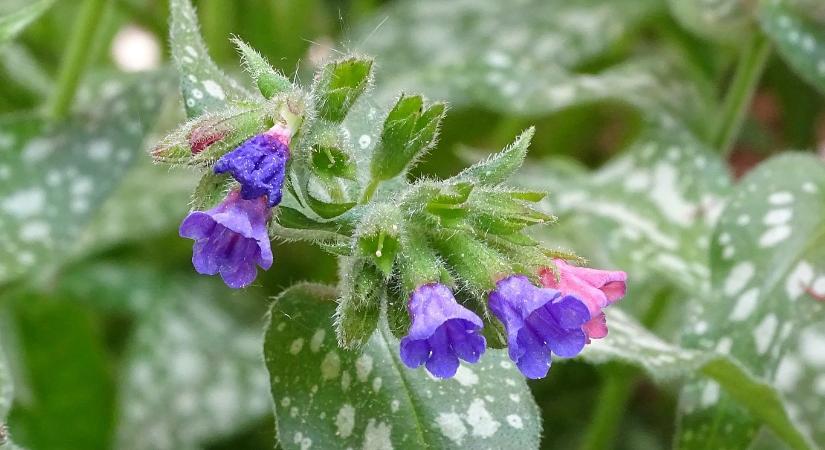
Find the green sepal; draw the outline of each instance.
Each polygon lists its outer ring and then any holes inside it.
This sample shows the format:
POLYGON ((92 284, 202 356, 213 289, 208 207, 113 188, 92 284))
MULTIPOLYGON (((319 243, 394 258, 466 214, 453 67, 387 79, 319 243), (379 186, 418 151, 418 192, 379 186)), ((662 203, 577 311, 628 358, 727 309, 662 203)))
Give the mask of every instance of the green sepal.
POLYGON ((446 112, 446 105, 442 103, 435 103, 425 108, 423 99, 420 95, 408 96, 402 94, 384 122, 381 141, 374 153, 371 165, 371 174, 374 179, 385 180, 393 178, 405 171, 430 148, 436 143, 439 126, 446 112))
POLYGON ((371 80, 373 60, 359 57, 350 57, 326 64, 316 75, 316 83, 314 89, 316 109, 319 117, 337 123, 342 122, 352 106, 361 94, 365 91, 371 80))
POLYGON ((262 132, 274 125, 271 109, 261 106, 250 108, 229 108, 219 112, 204 114, 184 124, 168 135, 153 148, 151 153, 154 161, 158 163, 181 165, 207 166, 252 136, 262 132))
POLYGON ((342 261, 342 272, 339 290, 341 294, 337 301, 337 306, 335 316, 335 327, 339 346, 346 349, 357 349, 365 343, 377 327, 382 295, 385 289, 385 283, 384 278, 374 266, 362 258, 349 258, 342 261))
POLYGON ((191 206, 193 210, 200 211, 211 209, 221 202, 226 196, 234 182, 231 176, 227 174, 216 174, 211 171, 207 171, 202 177, 192 194, 191 201, 191 206))
POLYGON ((356 166, 352 157, 338 147, 320 144, 312 145, 311 151, 310 162, 312 170, 319 176, 327 178, 342 178, 352 180, 356 180, 356 166))
POLYGON ((535 131, 535 127, 530 127, 517 137, 515 141, 502 151, 493 155, 482 161, 464 170, 454 177, 446 181, 452 182, 467 181, 475 182, 486 185, 496 185, 505 181, 517 171, 521 166, 525 158, 529 148, 530 143, 535 131))
POLYGON ((536 225, 549 223, 555 221, 555 217, 544 213, 528 206, 521 201, 513 197, 518 197, 519 193, 504 192, 481 192, 476 190, 469 201, 470 219, 475 227, 488 232, 501 235, 509 235, 520 231, 526 227, 536 225))
POLYGON ((294 89, 292 83, 284 76, 273 68, 261 54, 238 37, 233 37, 231 40, 236 47, 241 56, 242 64, 256 84, 264 98, 269 99, 280 93, 294 89))
POLYGON ((404 228, 403 216, 397 206, 388 204, 373 205, 362 219, 356 228, 355 235, 359 252, 366 259, 371 261, 388 278, 392 273, 394 262, 400 246, 400 238, 404 228))
POLYGON ((448 231, 431 236, 431 242, 455 274, 468 285, 481 302, 483 296, 495 287, 495 282, 502 277, 512 274, 512 269, 504 257, 485 243, 464 232, 458 231, 448 231))

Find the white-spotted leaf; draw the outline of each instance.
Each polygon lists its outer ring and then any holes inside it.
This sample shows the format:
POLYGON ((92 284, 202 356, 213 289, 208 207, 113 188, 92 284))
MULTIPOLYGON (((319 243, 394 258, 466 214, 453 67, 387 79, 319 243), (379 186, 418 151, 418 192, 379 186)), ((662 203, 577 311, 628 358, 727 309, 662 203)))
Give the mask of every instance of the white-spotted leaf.
MULTIPOLYGON (((711 274, 712 292, 691 303, 683 341, 687 346, 729 354, 757 376, 776 387, 782 395, 793 420, 812 442, 823 442, 825 431, 821 413, 825 405, 822 382, 816 382, 825 364, 825 303, 825 163, 809 155, 788 154, 767 161, 741 181, 732 195, 714 233, 711 245, 711 274)), ((751 440, 759 425, 738 405, 707 382, 698 382, 687 386, 682 393, 680 445, 685 448, 704 448, 708 441, 720 446, 740 445, 751 440)))
POLYGON ((385 327, 380 327, 359 354, 338 348, 332 323, 336 294, 334 289, 316 285, 298 285, 284 292, 272 305, 264 352, 269 371, 280 445, 286 449, 327 448, 398 449, 445 448, 538 448, 541 428, 537 408, 523 378, 502 351, 488 350, 477 365, 462 365, 454 378, 440 381, 428 375, 423 368, 412 370, 403 365, 398 354, 398 342, 385 327))
POLYGON ((825 25, 805 15, 805 10, 792 7, 788 0, 765 0, 760 3, 759 18, 763 30, 773 41, 778 52, 798 74, 822 92, 825 92, 825 25))
POLYGON ((170 42, 172 54, 179 72, 181 92, 188 117, 196 117, 205 112, 213 112, 224 108, 228 100, 235 98, 244 99, 252 97, 239 83, 224 73, 214 62, 208 54, 208 50, 200 33, 196 11, 189 0, 171 0, 170 5, 170 42))

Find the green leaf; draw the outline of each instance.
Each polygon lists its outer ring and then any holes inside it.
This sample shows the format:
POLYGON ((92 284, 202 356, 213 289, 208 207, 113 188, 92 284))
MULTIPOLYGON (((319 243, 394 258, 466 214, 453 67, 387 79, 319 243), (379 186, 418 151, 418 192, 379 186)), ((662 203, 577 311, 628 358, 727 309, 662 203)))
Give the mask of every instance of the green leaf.
MULTIPOLYGON (((527 167, 520 181, 528 187, 549 190, 551 194, 546 204, 549 211, 558 216, 560 223, 569 224, 575 232, 574 240, 578 253, 607 267, 620 267, 640 278, 654 275, 663 277, 691 292, 706 288, 709 273, 707 255, 710 232, 724 204, 724 198, 729 191, 730 177, 723 161, 713 151, 674 123, 668 126, 649 124, 639 138, 624 152, 590 177, 553 176, 544 165, 527 167)), ((558 237, 554 226, 537 230, 540 236, 551 242, 558 237)))
POLYGON ((331 179, 336 178, 354 179, 356 175, 356 164, 352 157, 342 150, 334 146, 330 146, 318 144, 312 147, 311 162, 313 171, 320 176, 331 179))
POLYGON ((8 116, 0 120, 0 178, 3 182, 3 197, 0 201, 0 209, 3 213, 0 219, 0 284, 36 269, 58 263, 73 246, 87 223, 124 176, 137 154, 142 154, 143 137, 152 122, 136 118, 152 118, 159 108, 162 79, 152 76, 143 76, 141 81, 126 81, 110 80, 101 84, 93 95, 98 99, 97 109, 74 117, 65 123, 50 125, 35 117, 8 116))
POLYGON ((730 44, 740 44, 747 40, 748 36, 753 33, 752 23, 751 8, 748 3, 737 0, 668 0, 671 11, 675 18, 689 30, 701 36, 720 42, 730 44))
POLYGON ((425 109, 422 96, 406 96, 402 94, 385 120, 380 145, 375 152, 370 166, 373 177, 382 180, 390 179, 406 171, 436 143, 439 126, 446 112, 446 106, 442 103, 435 103, 425 109))
POLYGON ((146 299, 140 305, 141 311, 134 333, 127 346, 119 395, 119 424, 117 436, 118 448, 130 449, 197 448, 216 438, 233 434, 263 417, 269 410, 266 374, 260 356, 261 336, 257 325, 249 326, 224 310, 221 304, 230 301, 237 307, 240 298, 227 298, 225 289, 205 280, 163 278, 154 274, 149 284, 132 285, 123 293, 129 297, 146 299))
POLYGON ((52 6, 55 0, 39 0, 23 5, 18 5, 19 7, 12 11, 0 11, 0 46, 15 38, 19 34, 29 25, 36 20, 52 6))
POLYGON ((269 371, 280 445, 286 449, 311 448, 386 448, 407 449, 430 448, 503 448, 535 449, 539 447, 540 429, 538 410, 523 378, 509 361, 505 353, 489 349, 477 365, 462 365, 454 379, 438 380, 427 375, 423 368, 412 370, 404 367, 398 356, 398 342, 384 326, 375 333, 360 354, 343 351, 336 346, 329 318, 334 308, 334 289, 304 283, 286 291, 273 303, 263 351, 269 371))
POLYGON ((337 301, 338 305, 335 312, 335 330, 339 346, 348 349, 359 349, 366 343, 377 328, 381 303, 386 284, 383 276, 378 270, 363 259, 355 258, 350 258, 341 262, 343 267, 341 276, 340 287, 341 294, 337 301))
POLYGON ((88 309, 71 302, 64 298, 57 299, 34 295, 20 295, 15 305, 15 325, 21 345, 22 369, 28 390, 26 398, 17 399, 10 418, 10 430, 17 442, 31 448, 78 448, 97 449, 108 448, 111 443, 113 420, 111 412, 114 406, 114 379, 108 363, 100 319, 88 309))
POLYGON ((475 164, 447 181, 450 182, 472 182, 481 184, 494 185, 501 184, 507 180, 520 169, 528 151, 530 143, 535 131, 535 127, 530 127, 517 137, 515 141, 506 148, 500 152, 492 155, 485 160, 475 164))
MULTIPOLYGON (((816 378, 821 373, 825 319, 825 305, 821 300, 825 293, 825 165, 812 155, 786 154, 765 162, 741 181, 733 193, 714 233, 710 250, 712 292, 692 304, 683 340, 686 345, 728 353, 750 371, 780 390, 793 420, 812 442, 823 442, 825 431, 821 418, 825 402, 816 378)), ((701 434, 707 442, 715 442, 714 446, 739 445, 750 440, 758 429, 758 423, 725 395, 717 395, 712 384, 694 383, 683 390, 680 443, 687 448, 706 445, 690 439, 701 434)), ((788 444, 799 447, 795 441, 788 444)))
POLYGON ((7 360, 7 356, 3 347, 3 342, 0 340, 0 424, 5 423, 5 419, 11 407, 14 396, 14 386, 11 371, 7 360))
POLYGON ((212 60, 200 33, 196 11, 189 0, 170 0, 170 43, 172 55, 180 76, 180 85, 188 118, 196 117, 206 112, 217 111, 225 107, 232 98, 247 99, 252 96, 234 80, 222 72, 212 60))
POLYGON ((643 108, 663 109, 686 116, 701 118, 708 97, 690 82, 684 82, 687 71, 664 54, 621 65, 596 73, 581 74, 581 69, 619 46, 651 15, 664 12, 665 3, 657 0, 624 0, 606 1, 527 0, 514 7, 510 3, 491 0, 468 2, 426 1, 392 3, 359 29, 353 42, 363 42, 362 49, 380 61, 379 81, 376 85, 380 98, 388 101, 400 91, 420 92, 430 98, 447 100, 454 107, 477 105, 497 112, 526 116, 546 114, 577 104, 609 99, 624 101, 643 108))
POLYGON ((119 186, 105 202, 79 238, 74 253, 79 257, 126 242, 144 239, 175 229, 187 213, 187 206, 192 190, 198 181, 195 175, 191 171, 175 170, 151 164, 148 158, 143 158, 125 177, 119 186))
MULTIPOLYGON (((714 381, 701 381, 714 386, 710 391, 718 396, 720 387, 731 397, 747 408, 754 417, 758 417, 778 436, 794 448, 804 449, 808 448, 804 437, 799 433, 786 410, 781 397, 772 383, 755 376, 733 359, 712 349, 700 351, 678 347, 660 339, 636 322, 633 318, 614 307, 606 311, 610 332, 606 338, 594 341, 586 347, 580 357, 590 362, 601 363, 618 360, 641 367, 661 384, 679 378, 695 379, 697 373, 710 378, 714 381)), ((723 448, 713 444, 705 434, 693 434, 697 448, 723 448)), ((742 447, 742 441, 732 441, 733 448, 742 447)))
POLYGON ((279 93, 293 89, 292 83, 280 73, 271 67, 264 57, 245 42, 235 36, 232 40, 242 57, 242 63, 249 74, 256 83, 261 94, 267 99, 271 98, 279 93))
POLYGON ((825 31, 822 24, 805 15, 809 10, 793 8, 788 0, 765 0, 760 3, 758 11, 759 20, 763 30, 773 41, 778 52, 791 67, 804 79, 810 83, 821 92, 825 93, 825 31))
POLYGON ((326 64, 317 75, 316 83, 313 90, 319 117, 334 122, 342 122, 353 105, 360 95, 364 92, 371 81, 373 60, 353 56, 326 64))

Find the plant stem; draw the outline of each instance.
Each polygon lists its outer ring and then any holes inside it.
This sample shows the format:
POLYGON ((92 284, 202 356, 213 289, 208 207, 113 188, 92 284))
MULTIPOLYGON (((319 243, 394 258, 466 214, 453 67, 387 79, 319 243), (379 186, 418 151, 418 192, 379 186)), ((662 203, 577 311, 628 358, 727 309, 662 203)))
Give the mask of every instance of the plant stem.
POLYGON ((52 119, 59 120, 66 117, 70 109, 73 100, 83 71, 88 62, 92 42, 98 27, 101 23, 101 18, 107 0, 85 0, 75 22, 74 30, 68 41, 64 58, 61 64, 57 82, 48 109, 48 114, 52 119))
POLYGON ((724 100, 722 113, 713 137, 712 145, 724 156, 731 151, 735 140, 738 135, 769 56, 771 46, 769 41, 762 33, 757 32, 746 47, 739 60, 734 76, 724 100))
POLYGON ((365 204, 369 202, 378 186, 381 180, 377 179, 371 179, 370 183, 369 183, 365 189, 362 197, 360 203, 365 204))
POLYGON ((581 446, 580 450, 602 450, 612 448, 629 399, 637 380, 638 370, 627 366, 612 364, 605 367, 603 371, 603 379, 600 391, 596 400, 596 410, 591 418, 587 433, 581 446))

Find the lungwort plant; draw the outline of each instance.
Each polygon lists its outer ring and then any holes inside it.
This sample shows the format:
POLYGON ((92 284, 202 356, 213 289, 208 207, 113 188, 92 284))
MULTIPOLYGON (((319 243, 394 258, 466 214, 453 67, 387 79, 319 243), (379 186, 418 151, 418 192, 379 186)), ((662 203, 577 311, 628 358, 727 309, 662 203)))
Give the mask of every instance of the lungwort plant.
POLYGON ((0 8, 0 86, 0 110, 35 109, 0 115, 0 449, 175 449, 268 448, 301 449, 542 448, 817 449, 825 443, 825 166, 820 155, 802 150, 822 140, 825 81, 825 10, 817 0, 527 0, 511 1, 210 0, 170 2, 85 0, 72 25, 73 2, 11 0, 0 8), (167 36, 171 67, 130 75, 108 70, 109 58, 99 51, 116 28, 112 54, 136 64, 140 38, 167 36), (56 74, 40 59, 59 52, 65 28, 73 30, 56 74))

